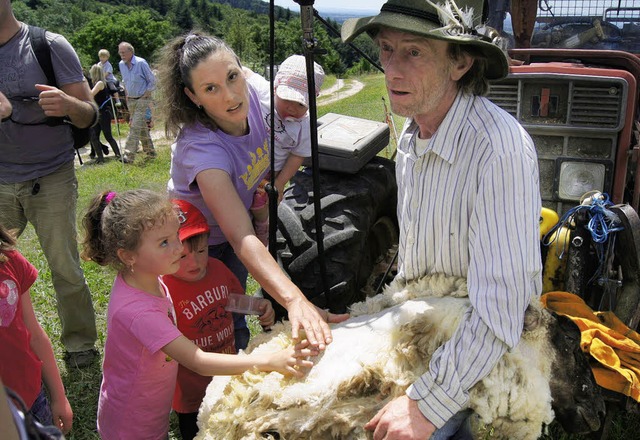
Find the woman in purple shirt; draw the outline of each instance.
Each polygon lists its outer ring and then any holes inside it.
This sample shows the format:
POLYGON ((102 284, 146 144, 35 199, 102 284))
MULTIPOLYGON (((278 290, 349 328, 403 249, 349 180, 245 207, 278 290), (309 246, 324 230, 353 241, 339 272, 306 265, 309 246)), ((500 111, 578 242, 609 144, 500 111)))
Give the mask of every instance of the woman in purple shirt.
POLYGON ((230 47, 218 38, 193 33, 175 39, 163 48, 159 76, 159 87, 162 100, 161 111, 165 112, 167 136, 178 136, 172 148, 171 176, 167 187, 172 197, 189 201, 200 209, 206 216, 210 226, 209 255, 223 260, 245 286, 248 270, 260 285, 287 309, 292 326, 292 334, 295 339, 303 328, 310 342, 321 349, 332 340, 327 322, 338 322, 346 319, 348 315, 334 315, 315 307, 288 278, 255 234, 249 209, 256 189, 269 170, 269 140, 261 115, 258 92, 247 83, 239 59, 230 47))

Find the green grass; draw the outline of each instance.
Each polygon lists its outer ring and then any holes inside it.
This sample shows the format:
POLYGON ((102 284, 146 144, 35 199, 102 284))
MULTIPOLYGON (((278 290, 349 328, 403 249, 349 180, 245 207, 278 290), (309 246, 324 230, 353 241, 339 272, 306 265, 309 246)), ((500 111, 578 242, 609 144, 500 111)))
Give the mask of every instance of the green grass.
POLYGON ((337 79, 335 75, 326 75, 321 90, 324 90, 329 88, 333 86, 337 81, 337 79))
MULTIPOLYGON (((30 226, 20 238, 19 247, 22 252, 39 270, 39 277, 31 291, 33 302, 40 321, 52 340, 67 393, 75 414, 73 431, 66 437, 71 440, 90 440, 98 438, 95 428, 95 422, 101 375, 100 363, 83 370, 67 369, 62 361, 63 349, 59 341, 60 328, 49 270, 33 230, 30 226)), ((85 164, 77 170, 79 186, 78 219, 82 216, 91 198, 100 191, 107 189, 118 191, 143 187, 164 192, 169 174, 170 153, 169 149, 170 139, 154 140, 159 155, 155 160, 124 166, 109 155, 104 166, 91 165, 85 152, 85 164)), ((383 98, 387 99, 383 76, 379 74, 357 78, 366 84, 365 88, 355 96, 318 108, 318 116, 331 112, 380 121, 384 121, 383 98)), ((82 265, 93 296, 98 330, 98 347, 102 354, 106 335, 106 313, 110 289, 115 273, 109 269, 85 261, 82 265)), ((640 430, 640 417, 636 414, 623 413, 614 418, 610 440, 624 440, 635 438, 640 430)), ((573 440, 581 437, 566 435, 553 425, 545 439, 573 440)), ((179 435, 175 418, 172 416, 170 439, 178 439, 179 435)), ((257 290, 258 286, 250 277, 247 290, 251 294, 257 290)), ((121 129, 121 150, 124 150, 124 141, 127 130, 125 124, 121 129)), ((254 320, 250 320, 249 325, 253 333, 261 330, 254 320)), ((401 129, 404 118, 395 118, 397 130, 401 129)), ((383 150, 380 155, 389 155, 393 151, 383 150)), ((119 135, 114 126, 114 135, 119 135)), ((490 432, 485 438, 491 438, 490 432)))

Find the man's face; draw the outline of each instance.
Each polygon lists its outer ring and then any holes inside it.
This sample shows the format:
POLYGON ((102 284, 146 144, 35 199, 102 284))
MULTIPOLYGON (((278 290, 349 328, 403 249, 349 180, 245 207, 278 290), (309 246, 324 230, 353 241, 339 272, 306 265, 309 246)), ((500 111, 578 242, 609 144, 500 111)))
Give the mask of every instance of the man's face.
POLYGON ((125 63, 129 63, 131 60, 133 56, 133 51, 124 46, 119 46, 118 53, 121 58, 125 63))
POLYGON ((457 86, 451 74, 452 70, 452 65, 447 53, 448 42, 420 37, 415 35, 389 29, 383 28, 375 38, 380 50, 380 60, 385 71, 385 79, 391 106, 393 112, 401 116, 410 117, 432 114, 445 99, 457 93, 457 86))

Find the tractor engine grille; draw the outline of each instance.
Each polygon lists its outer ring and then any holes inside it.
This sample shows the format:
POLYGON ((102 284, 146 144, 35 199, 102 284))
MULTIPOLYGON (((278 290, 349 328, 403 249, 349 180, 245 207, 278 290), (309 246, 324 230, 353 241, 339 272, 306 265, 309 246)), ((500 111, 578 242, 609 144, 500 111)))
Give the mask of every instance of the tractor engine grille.
POLYGON ((581 190, 581 181, 586 186, 585 176, 593 177, 603 188, 593 188, 611 194, 613 170, 618 144, 618 136, 624 125, 628 85, 622 77, 603 77, 556 73, 512 73, 502 81, 491 84, 488 98, 516 118, 530 134, 536 147, 539 163, 541 195, 544 206, 556 210, 560 215, 579 202, 579 196, 574 195, 581 190), (570 181, 573 189, 562 188, 570 181))

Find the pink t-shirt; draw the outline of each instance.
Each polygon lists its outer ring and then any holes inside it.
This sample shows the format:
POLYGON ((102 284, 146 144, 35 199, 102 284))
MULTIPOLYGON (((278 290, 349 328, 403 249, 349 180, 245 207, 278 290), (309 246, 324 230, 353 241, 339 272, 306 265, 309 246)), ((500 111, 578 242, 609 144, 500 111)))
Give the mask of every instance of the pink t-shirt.
MULTIPOLYGON (((112 287, 107 316, 107 336, 104 355, 103 374, 98 407, 98 432, 103 439, 114 440, 137 439, 166 439, 169 428, 169 417, 179 364, 165 355, 160 349, 182 335, 173 322, 173 307, 168 297, 160 298, 131 287, 118 274, 112 287)), ((162 284, 166 296, 167 288, 162 284)))

